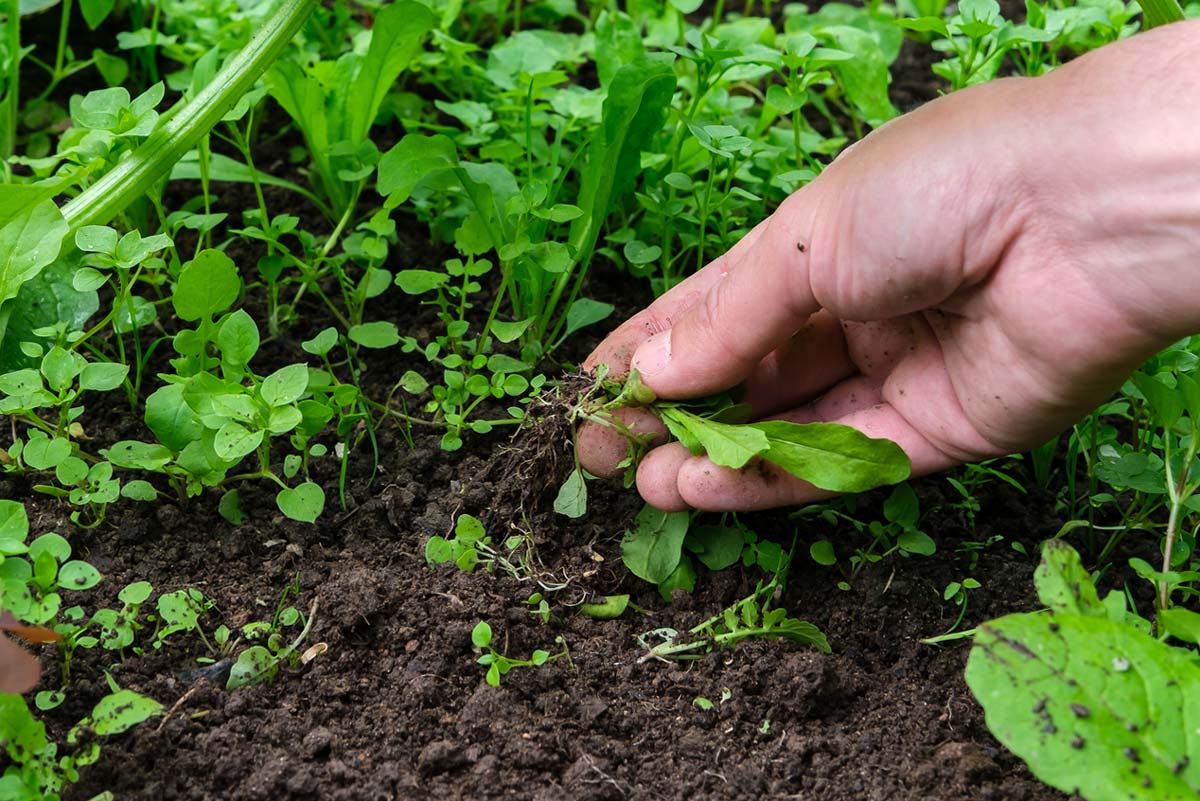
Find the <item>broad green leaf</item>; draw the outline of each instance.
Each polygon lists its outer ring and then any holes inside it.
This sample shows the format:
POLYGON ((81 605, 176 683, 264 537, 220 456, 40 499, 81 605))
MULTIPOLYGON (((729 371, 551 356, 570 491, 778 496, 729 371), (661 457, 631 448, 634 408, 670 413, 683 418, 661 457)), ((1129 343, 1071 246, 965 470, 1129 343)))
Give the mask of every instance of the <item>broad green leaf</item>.
POLYGON ((490 644, 492 640, 492 631, 490 625, 485 621, 479 621, 473 629, 471 637, 473 645, 477 648, 487 648, 490 644))
POLYGON ((40 368, 43 375, 46 379, 47 385, 52 391, 60 393, 69 388, 86 364, 86 360, 74 351, 65 349, 56 345, 45 354, 40 368))
POLYGON ((879 486, 904 481, 911 473, 911 463, 899 446, 889 440, 873 439, 850 427, 834 423, 816 423, 798 424, 781 421, 768 421, 749 425, 765 434, 770 446, 763 457, 792 474, 820 488, 836 492, 859 492, 879 486))
POLYGON ((103 736, 119 734, 146 720, 162 711, 162 705, 154 700, 140 695, 130 690, 122 689, 107 696, 97 703, 91 714, 91 725, 96 734, 103 736))
POLYGON ((242 285, 236 266, 230 258, 220 251, 212 249, 205 249, 183 267, 172 295, 172 302, 179 317, 186 321, 197 321, 224 312, 236 300, 242 285))
POLYGON ((14 216, 0 228, 0 304, 16 297, 22 286, 37 275, 58 257, 62 243, 69 231, 67 224, 57 206, 50 200, 44 200, 14 216))
POLYGON ((717 525, 706 525, 692 528, 688 533, 685 544, 709 570, 718 571, 731 566, 739 560, 745 544, 745 538, 742 529, 733 526, 717 525))
POLYGON ((1200 614, 1194 611, 1180 607, 1175 607, 1159 611, 1157 620, 1159 627, 1180 641, 1192 644, 1200 643, 1200 614))
POLYGON ((167 446, 131 440, 124 440, 116 443, 111 447, 101 451, 101 454, 113 464, 126 469, 137 469, 151 471, 159 471, 171 461, 172 453, 167 446))
POLYGON ((928 556, 936 552, 936 543, 926 533, 912 529, 903 532, 897 539, 897 544, 904 552, 928 556))
POLYGON ((159 441, 175 453, 180 453, 189 443, 200 440, 204 429, 196 415, 184 400, 184 386, 179 384, 167 384, 154 392, 146 400, 144 419, 147 425, 159 441))
POLYGON ((640 578, 657 585, 667 579, 677 568, 681 559, 683 542, 688 530, 690 515, 686 512, 665 513, 648 505, 635 518, 634 527, 626 533, 621 543, 622 559, 630 571, 640 578))
POLYGON ((277 659, 266 647, 259 645, 254 645, 242 652, 231 669, 229 677, 226 683, 226 689, 233 690, 269 682, 278 671, 279 664, 277 659))
MULTIPOLYGON (((208 155, 208 180, 215 182, 226 182, 250 184, 257 180, 260 184, 280 187, 302 195, 308 195, 307 190, 296 184, 261 171, 251 171, 248 166, 225 155, 211 152, 208 155)), ((198 154, 194 149, 173 166, 171 173, 171 180, 199 180, 201 176, 198 154)))
POLYGON ((512 322, 498 321, 500 320, 493 321, 491 331, 493 336, 501 342, 506 343, 512 342, 519 338, 535 319, 531 317, 524 320, 512 322))
POLYGON ((269 407, 276 407, 290 404, 300 399, 307 389, 309 380, 309 370, 306 364, 293 364, 279 369, 264 379, 260 389, 261 398, 269 407))
POLYGON ((574 301, 568 309, 564 331, 561 339, 564 340, 577 331, 585 327, 602 321, 608 318, 614 311, 614 305, 586 298, 581 298, 574 301))
POLYGON ((399 343, 401 338, 395 324, 388 321, 376 321, 353 326, 349 330, 347 335, 350 340, 364 347, 379 349, 391 347, 399 343))
POLYGON ((222 360, 230 365, 239 366, 246 366, 257 352, 260 345, 260 332, 252 317, 242 308, 225 317, 217 336, 217 344, 221 352, 222 360))
POLYGON ((79 291, 72 284, 72 271, 79 265, 76 257, 61 257, 21 287, 15 299, 0 306, 0 372, 33 365, 35 361, 22 351, 20 345, 24 342, 47 343, 47 338, 32 333, 41 329, 64 324, 68 332, 80 331, 100 306, 96 291, 79 291))
POLYGON ((305 351, 314 355, 321 356, 328 354, 337 343, 338 339, 338 333, 336 328, 332 327, 327 327, 311 339, 300 344, 305 351))
POLYGON ((571 472, 566 480, 560 487, 553 504, 554 511, 569 518, 576 519, 584 516, 587 511, 587 489, 585 480, 581 471, 577 469, 571 472))
POLYGON ((594 142, 588 149, 588 161, 582 171, 578 204, 583 214, 572 222, 568 239, 577 257, 584 258, 591 253, 614 200, 632 188, 639 172, 641 152, 661 130, 676 87, 675 71, 668 58, 647 56, 620 68, 609 83, 607 96, 603 104, 602 123, 594 142))
POLYGON ((837 557, 832 543, 828 540, 821 540, 813 543, 810 547, 810 555, 816 563, 825 566, 832 566, 837 564, 837 557))
POLYGON ((231 421, 226 423, 217 430, 213 444, 214 451, 220 459, 230 462, 236 462, 252 452, 261 444, 265 436, 262 430, 249 430, 236 422, 231 421))
POLYGON ((68 439, 56 437, 51 438, 43 437, 31 438, 26 444, 22 453, 22 458, 29 467, 35 470, 49 470, 71 455, 71 445, 68 439))
POLYGON ((129 367, 123 364, 111 363, 89 363, 82 368, 79 377, 80 389, 98 391, 109 391, 118 388, 126 378, 129 372, 129 367))
POLYGON ((1158 422, 1164 429, 1170 429, 1184 412, 1185 400, 1182 393, 1166 385, 1156 377, 1138 371, 1130 379, 1146 399, 1158 422))
POLYGON ((158 499, 158 494, 153 485, 146 481, 140 479, 136 479, 131 481, 126 481, 121 488, 121 496, 132 500, 144 502, 152 502, 158 499))
POLYGON ((0 225, 4 225, 31 209, 52 198, 60 192, 59 187, 45 184, 38 185, 30 184, 5 183, 0 185, 0 225))
POLYGON ((425 136, 420 134, 407 134, 381 158, 378 167, 377 191, 389 199, 389 203, 396 205, 408 199, 413 190, 425 179, 437 173, 451 169, 458 164, 457 152, 452 141, 444 135, 425 136))
POLYGON ((1172 648, 1121 622, 1064 612, 1014 614, 978 627, 966 672, 966 682, 984 708, 988 727, 1005 746, 1026 761, 1037 778, 1059 789, 1095 801, 1195 799, 1200 792, 1200 729, 1200 671, 1190 651, 1172 648))
POLYGON ((301 484, 296 487, 282 490, 278 493, 276 498, 278 507, 285 516, 297 521, 312 523, 319 517, 325 506, 325 494, 320 486, 310 481, 301 484))
POLYGON ((771 446, 767 433, 754 426, 725 424, 706 419, 679 408, 664 409, 662 415, 686 429, 702 447, 710 460, 715 464, 735 469, 743 468, 753 457, 765 454, 771 446))
POLYGON ((80 591, 89 589, 97 585, 101 580, 101 575, 97 569, 88 563, 78 560, 65 562, 60 569, 57 581, 60 588, 64 590, 76 590, 80 591))
POLYGON ((419 269, 401 270, 396 276, 395 283, 404 293, 412 295, 422 294, 446 285, 450 277, 444 272, 419 269))
POLYGON ((0 554, 9 555, 25 552, 24 541, 28 535, 29 525, 26 511, 23 504, 12 500, 0 499, 0 554))

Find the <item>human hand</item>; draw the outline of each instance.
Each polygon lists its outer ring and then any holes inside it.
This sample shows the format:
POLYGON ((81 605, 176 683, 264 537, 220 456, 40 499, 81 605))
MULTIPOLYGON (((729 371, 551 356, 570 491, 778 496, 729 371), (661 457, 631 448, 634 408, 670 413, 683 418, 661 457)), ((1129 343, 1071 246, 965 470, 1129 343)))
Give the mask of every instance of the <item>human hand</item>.
MULTIPOLYGON (((1200 119, 1194 101, 1200 86, 1200 20, 1159 28, 1089 54, 1042 78, 1000 80, 938 99, 874 132, 849 150, 729 251, 617 328, 585 361, 585 369, 605 362, 615 375, 636 367, 646 385, 663 398, 694 398, 742 384, 755 414, 800 422, 835 421, 901 444, 918 474, 1037 446, 1097 405, 1153 352, 1200 327, 1200 119)), ((637 488, 658 509, 744 510, 808 502, 828 495, 766 463, 740 471, 721 468, 674 442, 651 450, 638 467, 637 488)), ((597 475, 613 475, 625 443, 610 429, 588 423, 578 434, 582 466, 597 475)), ((625 421, 636 430, 655 430, 649 413, 624 410, 625 421)))

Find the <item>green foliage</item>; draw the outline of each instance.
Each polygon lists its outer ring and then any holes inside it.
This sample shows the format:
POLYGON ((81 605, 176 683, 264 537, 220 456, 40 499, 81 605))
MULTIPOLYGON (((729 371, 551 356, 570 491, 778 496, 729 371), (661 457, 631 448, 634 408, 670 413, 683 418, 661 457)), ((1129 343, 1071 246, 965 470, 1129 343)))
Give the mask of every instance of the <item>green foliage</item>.
MULTIPOLYGON (((966 672, 967 683, 985 709, 988 726, 1001 742, 1028 763, 1032 771, 1047 784, 1092 800, 1192 798, 1200 788, 1200 767, 1195 759, 1194 728, 1188 725, 1200 680, 1193 650, 1168 645, 1148 633, 1149 625, 1127 609, 1125 595, 1117 589, 1101 599, 1075 551, 1059 539, 1047 542, 1035 578, 1039 596, 1049 612, 1008 615, 978 628, 966 672)), ((1185 642, 1191 642, 1191 614, 1181 615, 1172 622, 1185 642)))
POLYGON ((556 637, 555 642, 562 647, 561 651, 553 653, 540 649, 534 650, 529 659, 518 659, 505 656, 492 646, 493 633, 489 623, 480 620, 472 630, 471 639, 475 648, 483 652, 477 659, 478 663, 488 667, 484 680, 493 687, 499 687, 504 676, 516 667, 539 667, 551 661, 565 657, 570 660, 568 649, 562 636, 556 637))

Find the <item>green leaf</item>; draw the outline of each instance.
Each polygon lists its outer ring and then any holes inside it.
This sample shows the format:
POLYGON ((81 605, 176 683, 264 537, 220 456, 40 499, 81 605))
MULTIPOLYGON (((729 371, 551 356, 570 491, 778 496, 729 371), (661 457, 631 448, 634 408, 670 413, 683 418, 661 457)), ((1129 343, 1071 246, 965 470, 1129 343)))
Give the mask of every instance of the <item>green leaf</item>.
POLYGON ((688 533, 685 544, 709 570, 718 571, 731 566, 739 560, 746 541, 742 529, 733 526, 715 525, 693 527, 688 533))
POLYGON ((1139 372, 1132 375, 1131 380, 1146 399, 1160 426, 1169 430, 1179 420, 1184 410, 1184 397, 1181 393, 1166 385, 1157 378, 1139 372))
POLYGON ((936 543, 924 532, 910 529, 903 532, 897 539, 897 544, 904 552, 927 556, 936 552, 936 543))
POLYGON ((621 67, 611 79, 603 105, 601 126, 588 149, 588 160, 581 173, 578 205, 583 213, 571 223, 569 241, 575 254, 582 259, 591 253, 614 200, 632 188, 640 171, 640 153, 662 129, 676 86, 675 69, 667 57, 646 56, 621 67))
POLYGON ((587 487, 582 471, 576 469, 571 472, 560 488, 553 503, 554 511, 569 518, 576 519, 583 517, 587 511, 587 487))
POLYGON ((691 594, 694 589, 697 577, 696 571, 690 559, 684 555, 680 560, 674 571, 658 585, 659 594, 665 601, 671 602, 674 590, 679 589, 691 594))
POLYGON ((144 418, 147 425, 159 441, 173 452, 179 453, 189 444, 199 440, 203 434, 204 428, 195 414, 184 400, 184 386, 179 384, 167 384, 154 392, 147 398, 144 418))
POLYGON ((152 502, 158 499, 158 494, 153 485, 146 481, 140 479, 124 482, 121 488, 121 496, 132 500, 144 502, 152 502))
POLYGON ((1200 672, 1190 651, 1172 648, 1125 624, 1102 618, 1062 612, 1011 615, 978 627, 966 671, 966 682, 984 708, 988 727, 1004 745, 1027 762, 1034 774, 1053 787, 1094 801, 1192 799, 1200 792, 1200 738, 1195 721, 1200 720, 1200 672))
POLYGON ((627 594, 604 596, 601 601, 592 603, 585 603, 580 606, 580 611, 595 619, 614 619, 619 617, 626 611, 631 597, 627 594))
POLYGON ((350 340, 364 347, 376 349, 384 349, 398 344, 401 340, 397 327, 394 323, 386 321, 378 321, 352 326, 348 332, 348 336, 350 340))
POLYGON ((246 521, 247 517, 241 507, 239 491, 235 489, 226 491, 222 496, 218 505, 218 512, 226 521, 235 526, 240 526, 246 521))
POLYGON ((1197 612, 1179 607, 1159 611, 1157 620, 1160 627, 1172 636, 1181 641, 1192 644, 1200 643, 1200 616, 1197 612))
POLYGON ((69 440, 57 437, 51 438, 42 436, 35 438, 31 437, 23 449, 22 458, 29 467, 35 470, 48 470, 53 468, 71 455, 71 444, 69 440))
POLYGON ((278 407, 293 403, 300 399, 308 388, 309 374, 308 366, 304 364, 294 364, 279 369, 263 380, 260 390, 261 399, 270 407, 278 407))
POLYGON ((419 134, 407 134, 381 158, 378 167, 377 192, 389 199, 389 203, 396 205, 406 200, 414 189, 424 180, 438 173, 452 169, 458 162, 455 146, 449 138, 443 135, 426 136, 419 134))
POLYGON ((11 555, 26 551, 24 543, 29 531, 28 517, 24 505, 16 501, 4 499, 0 499, 0 554, 11 555))
POLYGON ((232 668, 226 683, 226 689, 233 690, 270 682, 278 671, 279 664, 277 659, 266 647, 259 645, 249 647, 240 654, 232 668))
POLYGON ((656 584, 663 582, 676 570, 681 559, 683 542, 688 530, 690 515, 686 512, 666 513, 647 505, 636 516, 633 528, 625 534, 621 544, 623 562, 632 573, 646 581, 656 584))
POLYGON ((146 720, 162 711, 162 705, 154 700, 140 695, 130 690, 123 689, 110 694, 97 703, 91 714, 92 727, 96 734, 103 736, 119 734, 146 720))
POLYGON ((327 355, 337 343, 338 339, 338 333, 336 328, 329 327, 324 329, 313 338, 302 343, 301 346, 305 351, 314 355, 321 356, 327 355))
POLYGON ((706 419, 679 408, 667 408, 662 411, 663 417, 683 426, 699 443, 714 464, 735 469, 745 466, 752 458, 766 453, 771 444, 766 433, 754 426, 725 424, 706 419))
POLYGON ((820 488, 835 492, 859 492, 879 486, 904 481, 911 474, 911 463, 898 445, 886 439, 873 439, 850 427, 834 423, 815 423, 799 424, 780 421, 769 421, 748 425, 766 434, 770 447, 762 457, 792 474, 820 488))
POLYGON ((242 286, 236 265, 230 258, 220 251, 206 248, 198 253, 195 259, 185 264, 175 286, 172 302, 178 316, 185 321, 197 321, 224 312, 237 298, 242 286))
POLYGON ((500 320, 493 321, 491 331, 492 335, 499 341, 505 343, 513 342, 521 336, 530 325, 534 322, 535 318, 530 317, 524 320, 512 322, 498 321, 500 320))
POLYGON ((351 85, 344 88, 344 107, 338 111, 346 118, 333 121, 344 126, 345 139, 355 144, 365 139, 385 98, 400 74, 408 65, 420 48, 422 39, 434 26, 435 22, 432 12, 426 5, 405 0, 384 5, 375 13, 372 26, 370 46, 351 85))
POLYGON ((1034 574, 1034 581, 1040 601, 1052 611, 1069 613, 1087 616, 1105 617, 1107 613, 1099 598, 1091 576, 1083 566, 1078 553, 1062 539, 1052 539, 1045 542, 1042 547, 1041 560, 1034 574))
POLYGON ((129 367, 123 364, 111 363, 89 363, 83 367, 79 375, 79 384, 81 389, 97 391, 109 391, 117 388, 124 382, 129 372, 129 367))
POLYGON ((45 200, 15 216, 0 227, 0 305, 16 296, 23 285, 36 276, 56 259, 69 229, 58 207, 50 200, 45 200))
POLYGON ((78 266, 76 258, 60 258, 22 286, 15 299, 0 308, 0 372, 34 364, 33 360, 21 351, 22 342, 46 343, 48 338, 32 333, 44 328, 62 325, 70 332, 81 330, 89 318, 100 308, 96 291, 78 291, 72 285, 72 271, 78 266), (7 314, 7 326, 4 321, 7 314))
POLYGON ((213 443, 213 449, 218 458, 228 462, 235 463, 254 451, 262 442, 264 438, 264 432, 260 430, 251 431, 236 422, 228 421, 217 430, 213 443))
POLYGON ((48 351, 44 357, 40 368, 47 381, 47 385, 52 391, 60 393, 69 388, 86 364, 85 359, 76 352, 62 348, 56 345, 48 351))
POLYGON ((441 272, 421 269, 401 270, 396 276, 395 283, 406 294, 415 295, 422 294, 444 286, 450 278, 445 272, 441 272))
POLYGON ((821 540, 813 543, 810 547, 810 554, 814 561, 823 566, 833 566, 837 564, 837 557, 832 543, 828 540, 821 540))
POLYGON ((580 298, 573 302, 567 311, 566 320, 562 337, 563 341, 577 331, 585 327, 606 320, 613 312, 615 307, 611 304, 601 302, 586 298, 580 298))
POLYGON ((229 365, 240 366, 247 365, 260 348, 260 332, 252 317, 242 308, 225 317, 217 336, 217 344, 221 352, 222 360, 229 365))
POLYGON ((295 488, 281 490, 276 497, 278 507, 285 516, 297 521, 311 523, 315 522, 322 512, 325 505, 325 494, 321 487, 310 481, 301 484, 295 488))
POLYGON ((485 621, 479 621, 473 629, 471 637, 473 645, 478 648, 483 649, 488 647, 492 640, 492 631, 490 625, 485 621))
POLYGON ((98 584, 102 577, 98 570, 88 563, 78 560, 73 560, 61 565, 57 581, 60 588, 64 590, 73 590, 80 591, 90 589, 98 584))

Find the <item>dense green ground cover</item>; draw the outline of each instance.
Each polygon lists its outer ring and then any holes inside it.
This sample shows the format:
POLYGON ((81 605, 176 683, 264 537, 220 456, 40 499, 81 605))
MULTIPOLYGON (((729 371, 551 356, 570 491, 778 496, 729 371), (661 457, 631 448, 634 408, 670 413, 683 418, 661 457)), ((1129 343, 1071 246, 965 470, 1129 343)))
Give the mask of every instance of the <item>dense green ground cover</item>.
MULTIPOLYGON (((1027 3, 1015 23, 991 0, 874 2, 865 6, 691 2, 402 2, 374 5, 178 0, 162 2, 8 2, 0 48, 0 156, 0 410, 5 416, 0 468, 64 504, 75 527, 102 527, 112 504, 192 504, 213 498, 228 521, 242 521, 241 492, 253 482, 270 486, 281 514, 318 525, 344 503, 350 454, 375 451, 379 430, 437 430, 445 452, 541 418, 581 332, 610 320, 615 308, 588 295, 597 271, 659 294, 725 250, 853 141, 897 115, 890 79, 901 50, 933 54, 930 81, 949 92, 1005 74, 1034 75, 1139 29, 1139 8, 1117 0, 1027 3), (367 353, 393 349, 421 361, 381 394, 363 379, 367 353), (124 403, 140 435, 118 440, 97 429, 88 412, 104 392, 124 403), (417 322, 378 311, 390 292, 417 297, 428 312, 417 322), (293 334, 315 312, 332 324, 304 339, 293 334), (331 463, 343 480, 327 486, 313 478, 316 464, 331 463)), ((1074 555, 1051 549, 1038 586, 1056 621, 1021 615, 980 629, 968 678, 985 706, 1071 710, 1085 723, 1046 742, 1044 717, 990 718, 997 735, 1049 782, 1099 800, 1120 784, 1102 754, 1137 749, 1156 790, 1129 782, 1128 793, 1196 792, 1200 775, 1185 717, 1140 723, 1163 708, 1182 707, 1196 670, 1192 652, 1165 641, 1197 642, 1195 549, 1200 341, 1185 341, 1155 358, 1112 400, 1062 439, 1026 456, 1038 483, 1054 492, 1097 579, 1125 536, 1160 538, 1165 561, 1132 568, 1158 589, 1159 610, 1131 608, 1132 595, 1116 591, 1101 602, 1074 555), (1150 688, 1119 703, 1098 698, 1124 677, 1150 688), (1016 658, 1046 648, 1086 654, 1081 664, 1016 658), (1073 737, 1092 743, 1084 760, 1073 737)), ((58 638, 57 673, 33 699, 35 710, 62 704, 76 648, 109 650, 112 657, 201 637, 215 658, 237 652, 229 688, 270 680, 281 667, 314 658, 304 642, 315 613, 282 600, 268 619, 207 633, 199 621, 212 604, 197 590, 158 594, 144 581, 120 590, 121 608, 95 608, 87 592, 103 579, 59 534, 31 531, 21 498, 0 503, 0 630, 58 638)), ((792 558, 812 558, 851 583, 865 565, 933 552, 913 490, 900 483, 876 520, 860 520, 852 499, 800 510, 797 520, 850 520, 864 535, 852 548, 823 539, 796 550, 758 538, 733 517, 716 521, 644 510, 625 539, 625 565, 669 597, 707 571, 740 564, 763 572, 757 592, 689 632, 650 632, 642 643, 654 658, 685 658, 761 636, 829 646, 822 633, 771 604, 792 558)), ((0 734, 10 758, 0 798, 41 798, 72 782, 101 746, 60 758, 24 699, 29 660, 0 636, 8 692, 0 696, 0 734)), ((776 460, 790 433, 742 424, 730 400, 660 410, 675 436, 734 467, 760 456, 776 460)), ((429 562, 520 570, 525 538, 491 539, 474 518, 426 544, 429 562)), ((819 431, 821 446, 836 456, 813 481, 847 491, 903 480, 908 466, 889 446, 890 468, 864 475, 847 432, 819 431)), ((111 684, 112 693, 72 733, 117 734, 161 711, 158 703, 111 684)), ((505 657, 483 623, 474 636, 493 684, 514 667, 533 668, 569 653, 505 657)), ((967 468, 949 480, 967 516, 980 486, 1012 479, 999 462, 967 468)), ((586 475, 569 465, 553 508, 573 518, 586 514, 586 475)), ((588 416, 635 397, 636 385, 606 385, 588 416)), ((944 599, 965 611, 979 575, 947 585, 944 599)), ((623 614, 630 597, 611 595, 583 608, 598 618, 623 614)), ((549 616, 551 591, 529 602, 549 616)))

